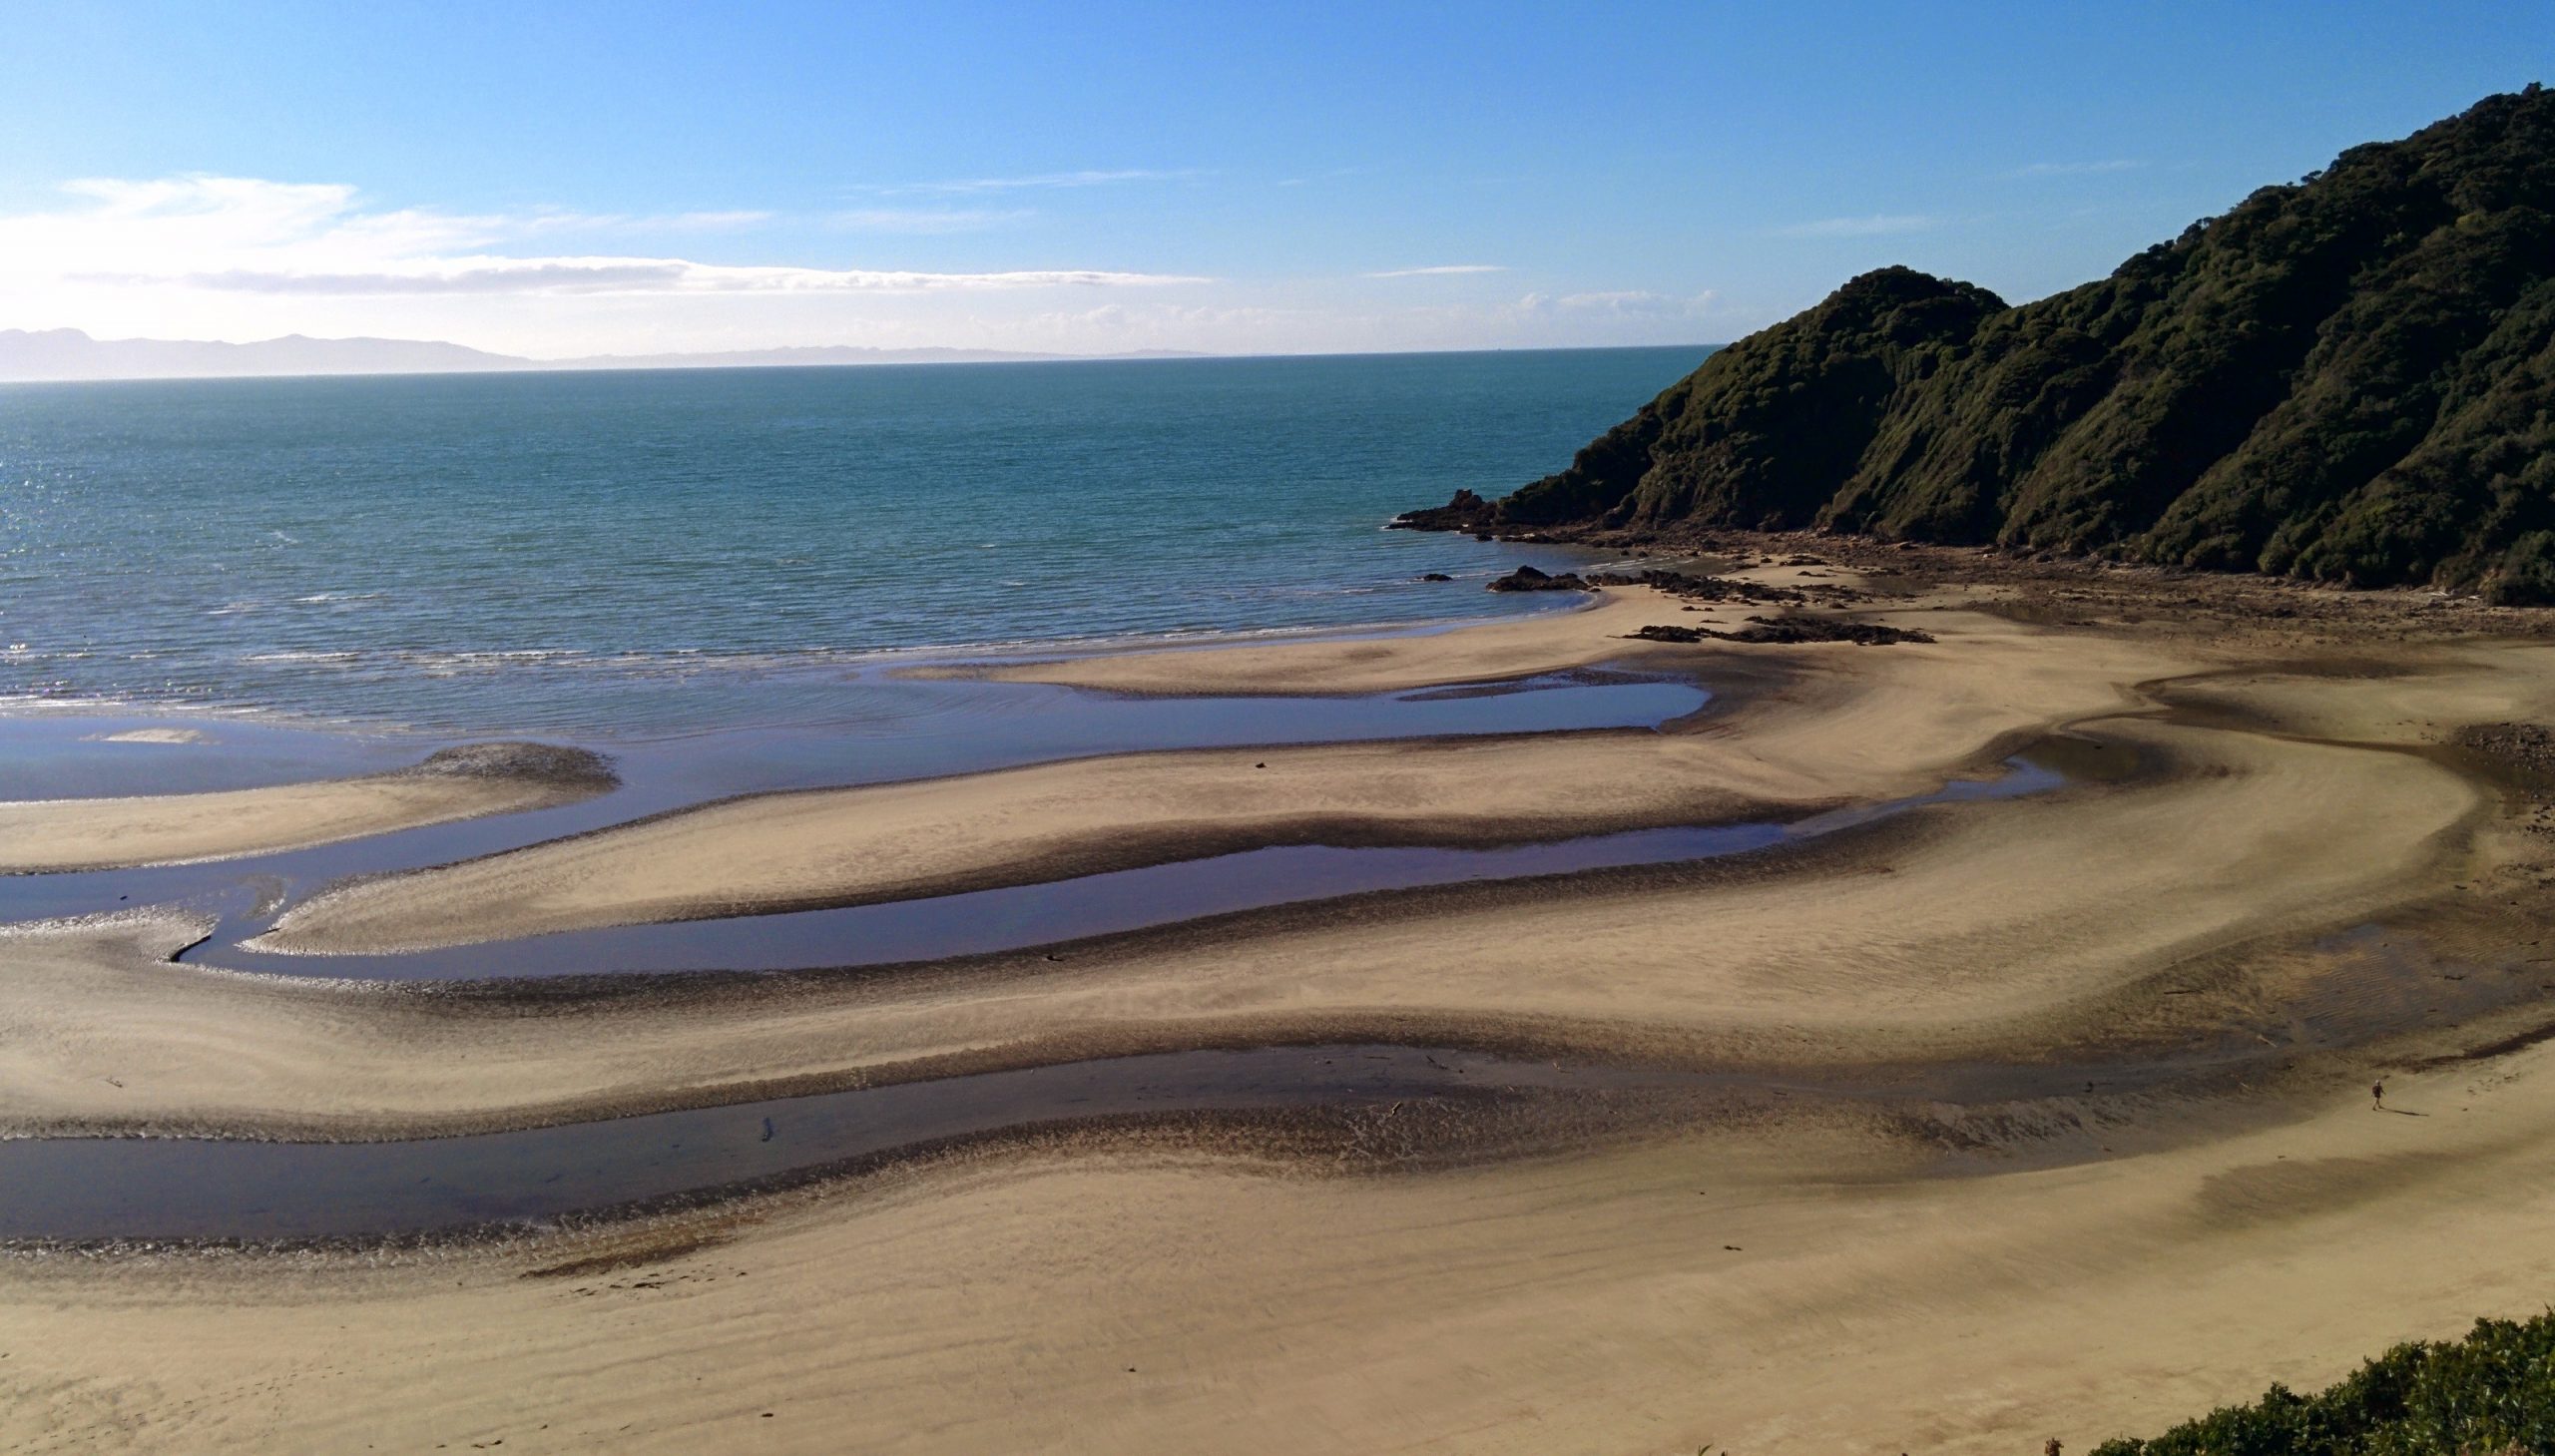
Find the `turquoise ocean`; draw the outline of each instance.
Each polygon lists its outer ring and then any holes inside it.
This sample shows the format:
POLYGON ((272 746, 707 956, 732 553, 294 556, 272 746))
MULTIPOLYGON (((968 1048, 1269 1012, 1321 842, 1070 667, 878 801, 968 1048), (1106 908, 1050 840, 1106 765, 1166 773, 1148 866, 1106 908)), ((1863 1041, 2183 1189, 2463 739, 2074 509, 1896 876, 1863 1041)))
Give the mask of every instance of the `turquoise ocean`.
POLYGON ((358 728, 645 737, 857 713, 851 690, 900 657, 1430 623, 1551 607, 1481 589, 1491 574, 1569 554, 1380 529, 1393 513, 1468 487, 1492 495, 1549 471, 1703 358, 1701 348, 883 367, 0 385, 0 715, 78 710, 250 715, 358 728))

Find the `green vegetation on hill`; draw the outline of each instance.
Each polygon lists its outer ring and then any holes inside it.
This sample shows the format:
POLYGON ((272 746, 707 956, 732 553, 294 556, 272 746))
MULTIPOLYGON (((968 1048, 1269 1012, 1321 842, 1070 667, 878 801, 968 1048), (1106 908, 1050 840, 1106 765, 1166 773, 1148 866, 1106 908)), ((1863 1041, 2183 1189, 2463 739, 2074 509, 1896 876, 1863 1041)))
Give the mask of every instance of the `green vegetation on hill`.
POLYGON ((1469 496, 1404 519, 1418 528, 1642 534, 1689 528, 1825 529, 2290 575, 2354 585, 2432 582, 2524 601, 2555 600, 2555 96, 2532 84, 2395 143, 2358 146, 2299 184, 2263 188, 2232 211, 2131 258, 2109 277, 2015 308, 1984 289, 1896 267, 1857 276, 1816 307, 1722 350, 1554 474, 1493 503, 1469 496))
POLYGON ((2480 1320, 2460 1342, 2400 1344, 2321 1393, 2301 1397, 2277 1384, 2253 1405, 2226 1408, 2147 1440, 2113 1440, 2095 1448, 2091 1456, 2498 1456, 2555 1451, 2555 1312, 2523 1322, 2480 1320))

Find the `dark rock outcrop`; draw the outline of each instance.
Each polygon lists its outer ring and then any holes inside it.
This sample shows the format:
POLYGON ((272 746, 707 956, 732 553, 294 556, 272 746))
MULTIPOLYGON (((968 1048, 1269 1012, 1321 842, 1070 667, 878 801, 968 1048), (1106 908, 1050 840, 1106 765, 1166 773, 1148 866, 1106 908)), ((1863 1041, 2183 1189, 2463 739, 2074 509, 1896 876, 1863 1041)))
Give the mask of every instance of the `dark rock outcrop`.
POLYGON ((1627 636, 1639 640, 1683 644, 1714 640, 1753 644, 1849 643, 1862 646, 1884 646, 1899 643, 1931 643, 1936 640, 1928 633, 1883 625, 1803 616, 1788 616, 1780 618, 1750 617, 1748 626, 1732 631, 1665 625, 1646 626, 1627 636))
POLYGON ((1391 524, 1394 528, 1432 531, 1477 532, 1488 526, 1497 516, 1493 505, 1469 489, 1459 489, 1446 506, 1412 511, 1396 518, 1391 524))
POLYGON ((1926 632, 1878 624, 1814 617, 1788 616, 1780 618, 1750 617, 1751 625, 1719 636, 1729 641, 1757 644, 1849 643, 1861 646, 1883 646, 1901 643, 1933 643, 1936 639, 1926 632))
POLYGON ((1598 573, 1586 579, 1593 586, 1648 586, 1669 595, 1706 601, 1738 601, 1775 604, 1803 604, 1809 599, 1801 590, 1741 579, 1715 577, 1651 568, 1638 573, 1598 573))
POLYGON ((1508 575, 1488 582, 1487 589, 1496 592, 1579 591, 1592 590, 1590 584, 1574 573, 1548 574, 1529 565, 1521 565, 1508 575))

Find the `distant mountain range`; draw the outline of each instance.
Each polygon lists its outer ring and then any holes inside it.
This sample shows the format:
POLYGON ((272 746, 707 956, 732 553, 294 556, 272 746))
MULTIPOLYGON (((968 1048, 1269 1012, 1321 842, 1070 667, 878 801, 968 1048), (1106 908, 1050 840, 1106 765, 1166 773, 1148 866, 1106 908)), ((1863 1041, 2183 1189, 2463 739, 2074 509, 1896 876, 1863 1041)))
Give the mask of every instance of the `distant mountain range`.
POLYGON ((2514 602, 2555 602, 2555 95, 2532 84, 2395 142, 2357 146, 2302 182, 2262 188, 2231 211, 2137 254, 2106 278, 2017 307, 1978 286, 1893 267, 1855 277, 1814 308, 1721 350, 1555 474, 1493 502, 1471 495, 1402 518, 1409 527, 1606 541, 1721 528, 1817 529, 2287 575, 2346 584, 2436 583, 2514 602))
POLYGON ((329 339, 293 335, 249 343, 189 340, 131 339, 101 340, 76 329, 28 330, 0 330, 0 381, 12 382, 168 378, 848 365, 1007 362, 1100 358, 1129 359, 1197 356, 1158 350, 1097 356, 953 348, 886 349, 851 346, 807 346, 722 352, 592 356, 543 360, 493 353, 449 342, 358 337, 329 339))

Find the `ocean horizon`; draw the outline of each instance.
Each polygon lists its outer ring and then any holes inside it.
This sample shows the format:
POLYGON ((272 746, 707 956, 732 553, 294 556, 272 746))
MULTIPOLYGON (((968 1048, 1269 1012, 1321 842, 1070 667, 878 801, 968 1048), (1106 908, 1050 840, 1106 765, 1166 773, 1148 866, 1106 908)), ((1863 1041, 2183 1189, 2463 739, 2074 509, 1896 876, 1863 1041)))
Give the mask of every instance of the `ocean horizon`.
POLYGON ((1548 472, 1710 352, 1702 347, 0 384, 0 711, 217 712, 381 729, 648 736, 853 716, 860 667, 876 659, 1408 626, 1550 609, 1554 603, 1480 590, 1492 574, 1585 554, 1381 529, 1394 513, 1468 488, 1494 495, 1548 472))

